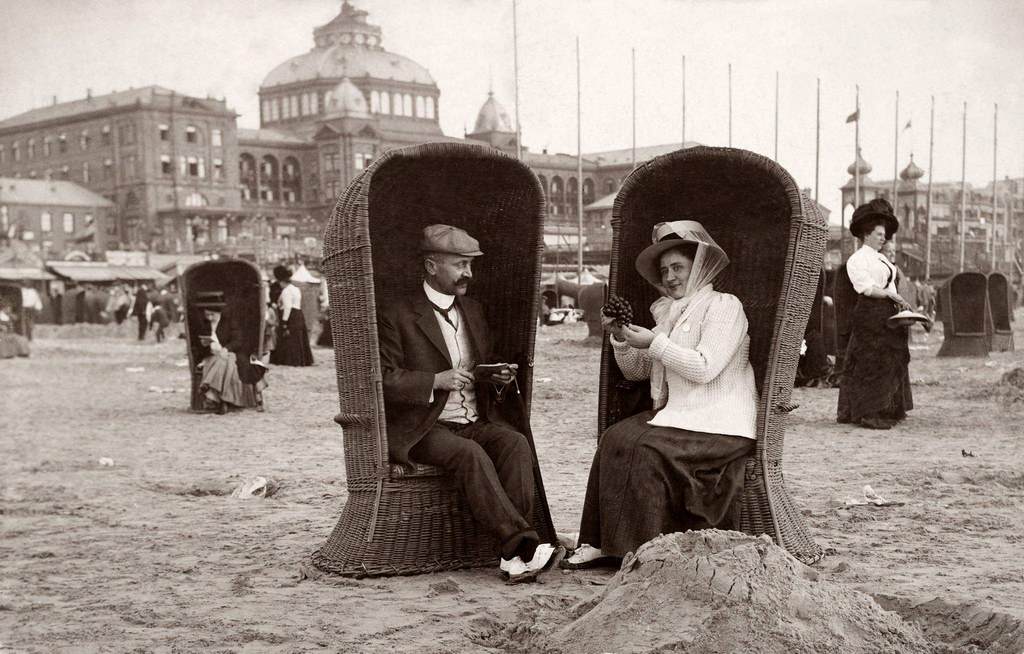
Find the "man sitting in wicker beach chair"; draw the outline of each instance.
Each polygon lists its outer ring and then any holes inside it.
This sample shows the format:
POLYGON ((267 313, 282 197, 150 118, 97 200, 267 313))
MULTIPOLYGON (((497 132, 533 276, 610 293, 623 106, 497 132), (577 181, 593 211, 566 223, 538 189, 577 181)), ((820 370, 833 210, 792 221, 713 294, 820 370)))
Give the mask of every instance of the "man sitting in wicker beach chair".
POLYGON ((534 499, 533 454, 527 439, 503 419, 496 403, 502 393, 518 391, 514 383, 517 364, 501 364, 494 357, 482 305, 465 295, 471 278, 474 259, 482 255, 478 241, 461 229, 443 224, 425 227, 420 245, 424 277, 423 288, 379 310, 378 329, 390 460, 404 465, 413 462, 440 467, 455 478, 476 521, 501 542, 501 570, 514 582, 531 578, 546 567, 555 553, 552 545, 540 544, 538 534, 530 522, 534 499))

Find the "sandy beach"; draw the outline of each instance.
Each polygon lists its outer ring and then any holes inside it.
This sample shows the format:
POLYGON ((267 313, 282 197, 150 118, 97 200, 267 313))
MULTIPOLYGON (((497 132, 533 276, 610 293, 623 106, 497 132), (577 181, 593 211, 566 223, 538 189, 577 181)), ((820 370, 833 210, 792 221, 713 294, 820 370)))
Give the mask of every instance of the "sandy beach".
MULTIPOLYGON (((124 327, 39 327, 31 358, 0 361, 0 561, 0 652, 192 652, 479 652, 524 651, 518 632, 543 633, 563 622, 570 607, 600 595, 615 571, 544 574, 537 584, 508 587, 493 568, 400 578, 300 580, 301 563, 332 530, 346 498, 341 431, 331 420, 338 407, 332 350, 315 349, 315 367, 274 369, 268 377, 267 411, 198 416, 188 411, 188 374, 181 340, 137 344, 124 327), (256 475, 272 479, 275 491, 267 498, 233 499, 231 489, 256 475)), ((941 334, 913 342, 911 372, 916 407, 906 423, 891 431, 868 431, 834 423, 837 390, 797 389, 786 438, 785 468, 788 486, 827 557, 814 568, 822 579, 869 593, 886 609, 895 609, 948 651, 1007 651, 1024 618, 1024 402, 1008 402, 1000 377, 1024 363, 1024 352, 991 354, 987 359, 936 359, 941 334), (895 505, 847 505, 867 486, 895 505)), ((576 532, 596 436, 598 346, 585 340, 585 324, 540 328, 536 358, 533 428, 555 526, 561 532, 576 532)), ((1023 314, 1018 313, 1016 343, 1024 348, 1023 314)))

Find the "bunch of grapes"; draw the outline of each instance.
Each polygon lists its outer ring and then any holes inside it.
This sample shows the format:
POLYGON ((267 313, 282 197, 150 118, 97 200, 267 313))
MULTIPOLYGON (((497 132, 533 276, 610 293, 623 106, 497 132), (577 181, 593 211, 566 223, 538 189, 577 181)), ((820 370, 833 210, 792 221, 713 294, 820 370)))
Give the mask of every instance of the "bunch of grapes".
POLYGON ((603 315, 614 319, 617 326, 625 326, 631 323, 633 317, 631 305, 623 298, 615 295, 611 295, 607 303, 602 308, 603 315))

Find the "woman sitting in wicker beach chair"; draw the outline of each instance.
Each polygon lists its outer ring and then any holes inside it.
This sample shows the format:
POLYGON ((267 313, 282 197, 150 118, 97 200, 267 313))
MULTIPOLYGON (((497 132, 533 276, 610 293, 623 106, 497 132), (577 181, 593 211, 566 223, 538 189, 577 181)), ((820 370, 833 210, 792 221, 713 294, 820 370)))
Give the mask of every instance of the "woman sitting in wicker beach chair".
POLYGON ((224 414, 231 408, 262 407, 262 391, 267 386, 263 378, 267 366, 252 357, 250 352, 244 351, 243 325, 237 320, 237 313, 226 307, 223 311, 217 307, 208 307, 202 310, 208 328, 199 334, 200 341, 208 350, 201 363, 202 375, 201 390, 208 408, 224 414))
POLYGON ((627 322, 628 316, 604 317, 605 328, 611 333, 615 361, 626 379, 650 379, 654 410, 642 412, 612 425, 602 436, 590 472, 577 549, 562 565, 573 570, 616 560, 658 534, 730 525, 733 501, 741 495, 746 460, 755 447, 758 398, 749 353, 748 322, 739 298, 713 290, 712 281, 729 263, 728 257, 699 222, 684 220, 655 225, 652 244, 640 253, 635 264, 638 273, 663 295, 650 307, 656 323, 653 331, 627 322))

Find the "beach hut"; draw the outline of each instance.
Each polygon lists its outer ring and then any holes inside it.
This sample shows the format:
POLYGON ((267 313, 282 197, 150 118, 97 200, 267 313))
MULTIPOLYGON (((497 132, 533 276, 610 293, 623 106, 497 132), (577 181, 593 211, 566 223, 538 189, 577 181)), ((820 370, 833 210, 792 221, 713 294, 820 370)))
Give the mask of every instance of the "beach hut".
MULTIPOLYGON (((544 200, 538 179, 525 164, 495 149, 460 143, 433 143, 385 152, 351 183, 336 205, 325 232, 323 266, 328 282, 340 410, 335 420, 341 425, 348 496, 340 519, 324 545, 312 555, 312 564, 325 571, 350 576, 413 574, 475 566, 495 566, 499 553, 497 540, 481 530, 444 471, 426 466, 399 466, 389 460, 375 309, 398 296, 418 291, 422 284, 418 247, 424 226, 444 222, 464 229, 478 239, 484 255, 475 261, 469 295, 481 300, 499 352, 518 365, 518 396, 505 397, 503 416, 533 444, 530 420, 533 356, 538 314, 544 210, 544 200)), ((540 473, 534 452, 535 500, 531 521, 545 543, 556 541, 540 473)))
MULTIPOLYGON (((801 513, 786 490, 782 467, 786 415, 796 407, 790 401, 802 340, 820 276, 826 240, 826 223, 786 170, 766 157, 743 150, 728 148, 694 147, 657 157, 639 166, 624 180, 613 207, 613 238, 609 292, 630 301, 635 322, 650 328, 654 324, 648 309, 658 293, 633 270, 637 255, 651 242, 652 226, 669 218, 698 220, 733 260, 713 284, 717 290, 735 295, 741 300, 749 323, 750 355, 759 396, 756 451, 746 463, 746 481, 736 526, 749 534, 767 534, 806 564, 819 560, 823 552, 807 531, 801 513)), ((599 434, 616 422, 651 408, 649 382, 627 381, 616 365, 607 336, 602 349, 598 422, 599 434)))

